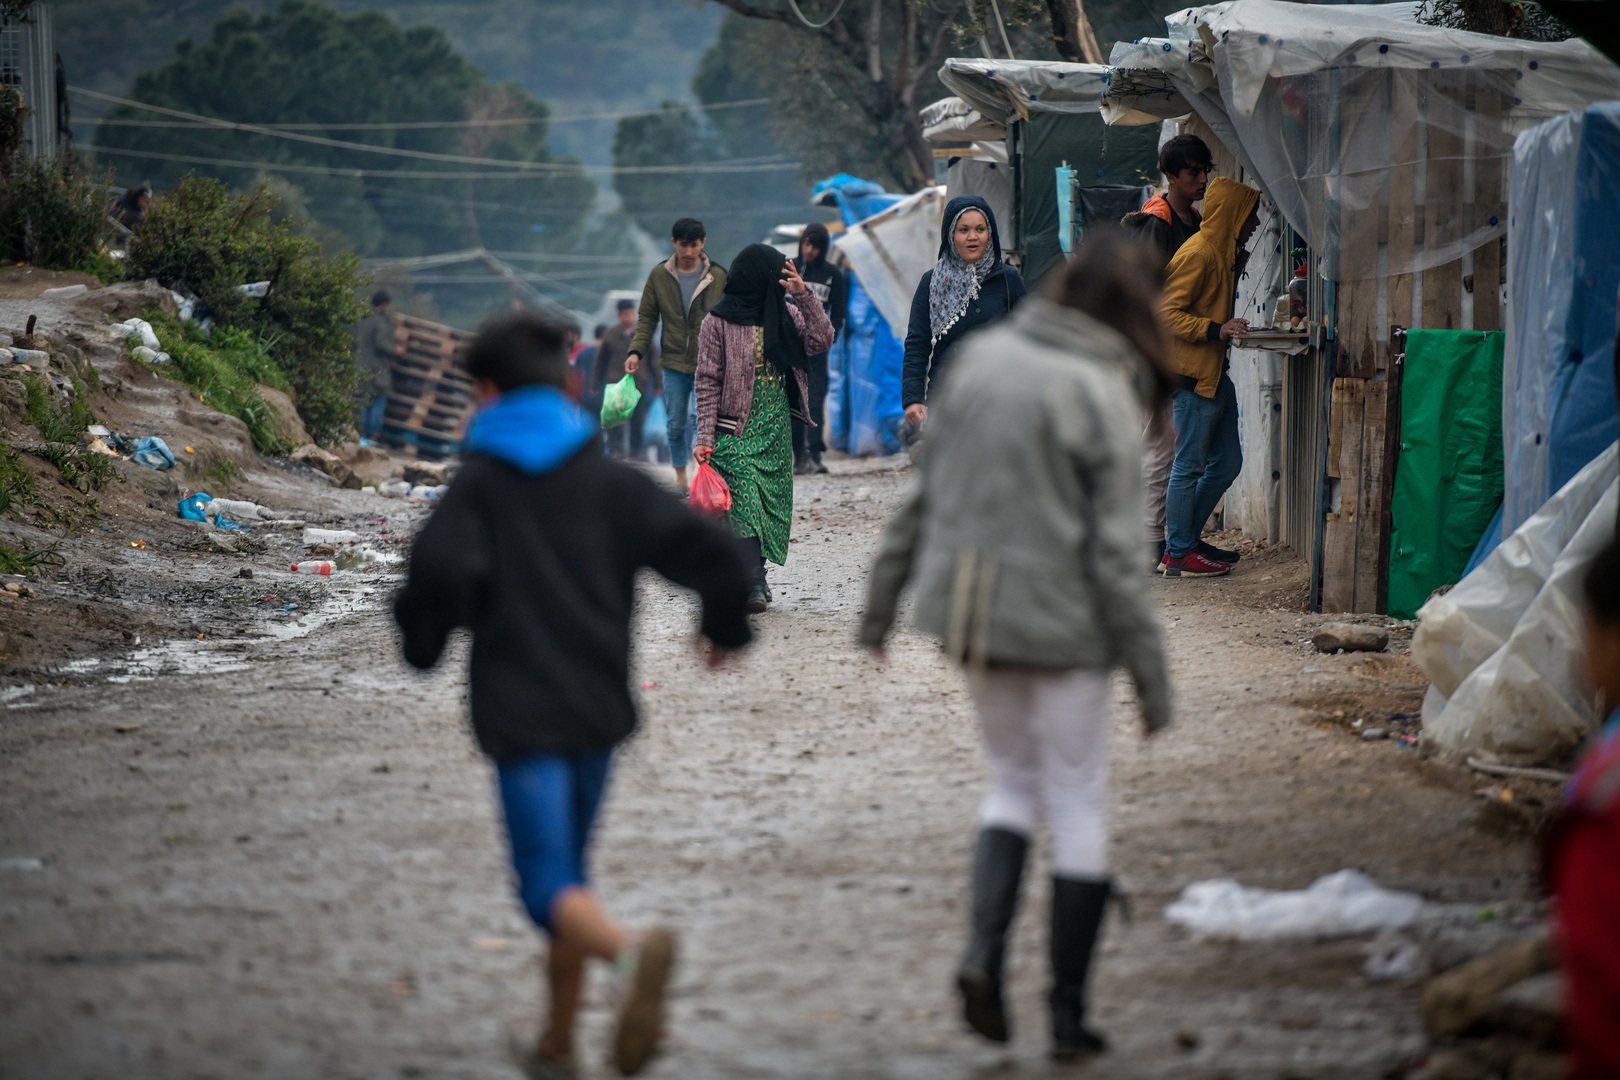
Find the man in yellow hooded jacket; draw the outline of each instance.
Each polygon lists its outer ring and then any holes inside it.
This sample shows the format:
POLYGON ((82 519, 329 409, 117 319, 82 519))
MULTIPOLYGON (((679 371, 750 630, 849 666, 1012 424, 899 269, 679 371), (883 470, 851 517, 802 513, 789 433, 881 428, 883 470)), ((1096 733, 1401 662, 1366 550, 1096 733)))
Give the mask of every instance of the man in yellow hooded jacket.
POLYGON ((1207 186, 1201 230, 1179 248, 1167 266, 1162 304, 1163 316, 1172 337, 1170 355, 1182 380, 1172 399, 1177 449, 1166 495, 1166 550, 1161 570, 1168 577, 1207 577, 1228 573, 1237 556, 1201 541, 1203 527, 1226 491, 1239 475, 1242 459, 1235 388, 1227 372, 1227 347, 1232 335, 1248 331, 1247 321, 1233 317, 1238 255, 1257 225, 1259 192, 1228 178, 1215 178, 1207 186))

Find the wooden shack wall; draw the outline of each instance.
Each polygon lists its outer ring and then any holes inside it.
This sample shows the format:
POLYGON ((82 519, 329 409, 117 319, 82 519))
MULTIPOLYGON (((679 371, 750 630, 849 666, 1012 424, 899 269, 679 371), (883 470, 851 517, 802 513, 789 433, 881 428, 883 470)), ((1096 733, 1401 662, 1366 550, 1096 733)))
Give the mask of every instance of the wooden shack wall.
MULTIPOLYGON (((1476 330, 1501 330, 1501 247, 1494 241, 1454 261, 1415 273, 1341 282, 1337 293, 1335 377, 1328 431, 1328 474, 1334 495, 1324 526, 1321 593, 1323 611, 1383 613, 1387 602, 1388 532, 1387 510, 1399 455, 1399 372, 1390 372, 1392 327, 1476 330)), ((1416 247, 1506 218, 1506 178, 1498 158, 1471 158, 1473 139, 1424 122, 1429 98, 1440 94, 1455 101, 1483 131, 1499 126, 1505 103, 1497 92, 1486 92, 1475 72, 1430 72, 1417 99, 1391 76, 1383 106, 1389 116, 1387 148, 1390 166, 1375 224, 1365 220, 1365 212, 1339 222, 1345 245, 1366 247, 1355 253, 1363 264, 1378 259, 1377 244, 1386 247, 1381 265, 1405 262, 1416 247)))

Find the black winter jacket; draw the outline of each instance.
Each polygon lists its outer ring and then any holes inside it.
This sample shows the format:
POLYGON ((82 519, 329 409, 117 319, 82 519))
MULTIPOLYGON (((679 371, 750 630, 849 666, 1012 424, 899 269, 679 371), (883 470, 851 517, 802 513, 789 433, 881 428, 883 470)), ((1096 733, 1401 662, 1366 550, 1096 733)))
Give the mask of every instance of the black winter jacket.
POLYGON ((904 347, 902 383, 902 407, 925 402, 936 393, 949 350, 967 333, 1006 315, 1028 294, 1018 270, 1004 263, 999 263, 980 284, 979 296, 971 302, 962 317, 931 347, 929 300, 933 269, 925 272, 914 295, 904 347))
POLYGON ((600 439, 595 439, 549 474, 529 475, 494 457, 475 453, 468 459, 415 541, 408 580, 395 601, 406 661, 423 670, 436 663, 453 628, 468 627, 473 635, 470 668, 472 725, 482 750, 497 761, 540 755, 607 750, 631 734, 637 718, 628 686, 630 625, 636 571, 645 566, 698 593, 702 602, 701 632, 720 647, 742 647, 752 637, 745 610, 751 570, 738 543, 728 529, 700 517, 631 466, 603 459, 600 439))

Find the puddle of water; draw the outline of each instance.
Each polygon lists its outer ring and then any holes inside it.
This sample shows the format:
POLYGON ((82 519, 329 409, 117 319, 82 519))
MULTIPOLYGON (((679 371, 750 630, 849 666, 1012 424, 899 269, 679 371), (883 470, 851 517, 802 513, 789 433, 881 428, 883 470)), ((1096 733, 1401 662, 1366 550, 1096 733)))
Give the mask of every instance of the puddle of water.
MULTIPOLYGON (((134 650, 126 656, 114 658, 87 658, 63 664, 55 670, 68 675, 104 677, 107 682, 122 684, 152 681, 160 676, 218 674, 244 670, 250 666, 251 656, 240 650, 241 642, 181 639, 134 650), (226 644, 236 646, 225 653, 226 644)), ((284 642, 302 638, 325 626, 373 606, 374 586, 359 586, 327 595, 317 606, 288 622, 265 621, 248 631, 259 642, 284 642)), ((29 686, 0 691, 0 703, 33 691, 35 687, 29 686)))

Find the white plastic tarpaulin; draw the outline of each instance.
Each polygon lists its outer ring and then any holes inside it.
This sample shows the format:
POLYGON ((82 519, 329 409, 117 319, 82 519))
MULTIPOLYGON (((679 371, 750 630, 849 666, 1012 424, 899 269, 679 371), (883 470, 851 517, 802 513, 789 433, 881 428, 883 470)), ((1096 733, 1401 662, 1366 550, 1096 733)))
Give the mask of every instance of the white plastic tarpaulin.
POLYGON ((1411 654, 1432 681, 1423 708, 1424 739, 1445 750, 1466 755, 1489 755, 1510 765, 1562 764, 1595 729, 1600 718, 1576 671, 1581 623, 1580 578, 1591 558, 1614 536, 1620 477, 1620 447, 1618 443, 1593 460, 1448 593, 1432 598, 1421 608, 1411 654))
POLYGON ((923 128, 923 136, 926 141, 940 143, 985 142, 1003 141, 1006 136, 1006 126, 998 119, 989 119, 958 96, 948 96, 930 104, 918 112, 923 128))
POLYGON ((973 58, 948 58, 939 71, 939 78, 949 89, 986 119, 1006 124, 1028 117, 1033 112, 1099 113, 1109 71, 1105 65, 1029 60, 1004 60, 973 58))
POLYGON ((1405 248, 1340 244, 1341 223, 1373 218, 1386 200, 1392 171, 1421 169, 1429 151, 1407 137, 1420 124, 1431 136, 1457 139, 1459 159, 1476 163, 1495 158, 1504 177, 1516 134, 1562 112, 1620 96, 1620 68, 1580 40, 1552 43, 1528 42, 1407 23, 1358 5, 1323 7, 1266 0, 1234 0, 1223 4, 1185 9, 1166 18, 1167 36, 1114 46, 1104 119, 1117 124, 1144 116, 1170 118, 1194 109, 1259 182, 1322 259, 1323 276, 1345 280, 1414 272, 1447 263, 1503 235, 1507 224, 1496 215, 1456 215, 1443 222, 1429 222, 1421 245, 1405 248))
POLYGON ((882 317, 902 338, 909 321, 911 302, 921 276, 937 262, 945 194, 944 187, 929 187, 850 227, 833 240, 833 250, 852 267, 882 317))
POLYGON ((1509 533, 1539 509, 1546 498, 1617 437, 1614 357, 1620 242, 1620 101, 1555 118, 1520 135, 1515 146, 1509 208, 1506 336, 1503 377, 1504 486, 1503 535, 1509 533))

